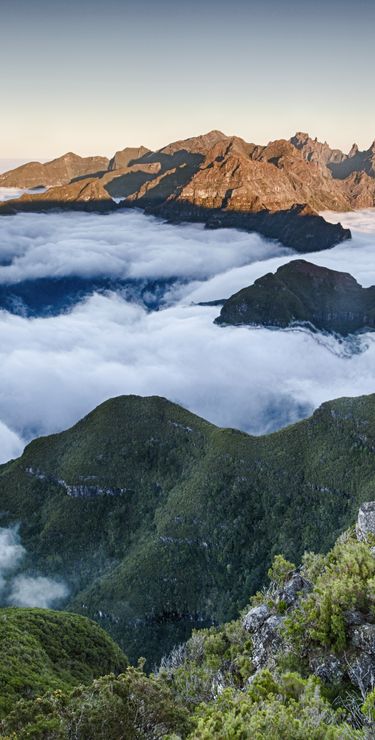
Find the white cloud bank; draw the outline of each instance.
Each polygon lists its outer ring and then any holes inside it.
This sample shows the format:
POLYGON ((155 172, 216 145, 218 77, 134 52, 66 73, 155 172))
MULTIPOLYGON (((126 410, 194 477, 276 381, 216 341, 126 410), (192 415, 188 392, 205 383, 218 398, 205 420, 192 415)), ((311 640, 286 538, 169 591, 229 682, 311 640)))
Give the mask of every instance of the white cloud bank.
POLYGON ((205 279, 233 267, 291 252, 276 243, 265 240, 256 234, 249 234, 232 229, 206 230, 200 224, 189 224, 176 227, 152 217, 145 217, 140 211, 133 210, 104 215, 81 213, 19 214, 15 217, 2 217, 0 221, 1 246, 0 263, 0 283, 12 283, 39 278, 77 275, 85 278, 100 276, 139 279, 147 278, 158 279, 177 277, 181 279, 205 279))
MULTIPOLYGON (((237 427, 255 434, 264 433, 305 416, 324 401, 341 396, 375 392, 375 335, 366 335, 351 345, 300 330, 284 331, 214 326, 213 321, 220 309, 195 305, 194 302, 224 297, 251 283, 254 279, 296 256, 289 253, 280 257, 280 247, 257 236, 230 230, 208 232, 197 226, 169 226, 135 212, 102 217, 85 214, 26 215, 0 220, 0 242, 5 254, 21 257, 12 266, 20 279, 27 274, 70 274, 74 264, 90 275, 103 268, 128 274, 152 277, 176 275, 190 281, 170 292, 170 305, 152 314, 116 295, 96 295, 67 314, 45 319, 28 319, 4 312, 0 313, 0 418, 13 435, 15 449, 22 439, 65 429, 109 396, 132 393, 164 395, 219 425, 237 427)), ((349 215, 355 227, 354 239, 328 251, 304 256, 316 263, 351 272, 364 285, 375 284, 375 211, 349 215), (367 231, 359 230, 365 218, 367 231)), ((1 459, 6 460, 10 450, 4 446, 1 459)))

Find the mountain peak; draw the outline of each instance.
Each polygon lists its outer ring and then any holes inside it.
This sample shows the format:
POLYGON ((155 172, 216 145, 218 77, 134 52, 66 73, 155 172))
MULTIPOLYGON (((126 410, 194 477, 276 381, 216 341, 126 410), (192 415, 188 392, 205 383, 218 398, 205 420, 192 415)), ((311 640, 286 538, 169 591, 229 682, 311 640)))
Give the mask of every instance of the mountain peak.
POLYGON ((348 158, 351 158, 357 155, 359 151, 359 148, 357 144, 355 143, 354 142, 348 154, 348 158))

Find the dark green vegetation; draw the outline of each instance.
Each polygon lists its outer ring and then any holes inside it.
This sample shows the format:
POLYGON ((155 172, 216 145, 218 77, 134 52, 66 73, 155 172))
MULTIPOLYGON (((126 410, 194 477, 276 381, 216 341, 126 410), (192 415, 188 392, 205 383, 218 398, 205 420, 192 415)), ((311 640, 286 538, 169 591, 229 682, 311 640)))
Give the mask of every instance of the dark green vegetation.
POLYGON ((16 700, 22 697, 29 699, 42 694, 51 689, 69 689, 79 684, 89 683, 95 678, 105 673, 113 672, 117 674, 127 668, 127 661, 121 650, 100 627, 86 618, 73 614, 37 609, 0 608, 0 716, 9 711, 16 700))
POLYGON ((129 668, 120 676, 109 675, 98 679, 88 686, 50 691, 36 699, 22 699, 15 705, 0 725, 1 736, 5 738, 67 740, 143 740, 212 740, 251 740, 259 738, 270 740, 355 740, 371 740, 374 736, 375 696, 368 670, 361 683, 359 669, 370 659, 370 674, 375 665, 375 646, 370 639, 362 645, 357 634, 368 635, 375 632, 375 559, 370 542, 359 542, 349 531, 326 556, 305 553, 302 568, 291 571, 294 565, 278 555, 269 573, 272 580, 268 587, 253 597, 253 604, 267 605, 268 615, 266 621, 250 628, 248 618, 255 608, 232 623, 195 631, 187 643, 177 647, 164 659, 157 673, 148 677, 139 669, 129 668), (282 597, 289 590, 291 578, 303 580, 304 590, 295 592, 289 606, 282 597), (277 641, 265 640, 264 627, 272 622, 272 631, 279 634, 277 641), (334 639, 338 623, 343 625, 344 643, 334 639), (334 674, 317 677, 323 666, 334 666, 334 674), (265 658, 259 666, 259 656, 265 646, 265 658))
POLYGON ((303 260, 294 260, 280 267, 275 274, 269 273, 255 281, 253 285, 245 288, 230 297, 224 304, 216 323, 227 325, 260 325, 282 327, 308 324, 314 328, 344 335, 360 331, 373 330, 375 326, 375 287, 363 289, 351 275, 318 266, 303 260))
POLYGON ((66 740, 138 740, 145 739, 156 740, 163 738, 186 738, 192 725, 187 710, 177 703, 169 689, 153 678, 148 678, 139 670, 130 667, 126 672, 118 677, 110 675, 98 679, 88 686, 82 686, 70 691, 53 691, 33 701, 20 701, 0 726, 1 736, 7 738, 66 740))
POLYGON ((0 507, 3 526, 20 521, 21 542, 27 549, 26 571, 66 579, 72 596, 62 607, 84 614, 100 622, 120 644, 132 661, 144 654, 151 668, 173 645, 188 638, 193 629, 233 619, 255 590, 262 584, 274 553, 283 552, 287 558, 298 562, 305 549, 328 551, 337 537, 355 518, 359 503, 373 498, 375 475, 375 396, 340 400, 324 404, 310 419, 268 436, 256 438, 234 430, 217 428, 165 399, 131 397, 116 398, 103 404, 69 431, 31 442, 20 459, 0 467, 0 507))

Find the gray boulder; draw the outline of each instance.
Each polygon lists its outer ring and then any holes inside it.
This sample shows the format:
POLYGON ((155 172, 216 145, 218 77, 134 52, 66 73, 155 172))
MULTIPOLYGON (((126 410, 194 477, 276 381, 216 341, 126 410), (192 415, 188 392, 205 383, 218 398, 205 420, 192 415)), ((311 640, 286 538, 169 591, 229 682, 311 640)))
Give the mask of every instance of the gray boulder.
POLYGON ((351 639, 353 646, 359 649, 360 651, 368 654, 374 656, 374 674, 375 672, 375 624, 363 624, 363 625, 353 630, 351 639))
POLYGON ((274 665, 276 656, 283 642, 280 632, 280 628, 283 622, 283 618, 272 614, 254 634, 252 639, 253 647, 252 660, 254 667, 258 670, 266 666, 272 667, 274 665))
POLYGON ((269 617, 271 613, 269 608, 266 604, 262 604, 251 609, 246 615, 243 620, 243 626, 246 631, 252 632, 258 629, 265 621, 269 617))
POLYGON ((345 672, 342 662, 338 658, 338 657, 332 654, 323 654, 321 655, 317 655, 310 659, 310 667, 313 673, 325 683, 338 683, 342 678, 345 672))
POLYGON ((279 599, 285 602, 288 607, 294 604, 298 597, 298 595, 311 589, 311 584, 298 573, 294 573, 291 577, 285 584, 283 590, 280 592, 279 599))
POLYGON ((356 525, 356 536, 359 541, 367 541, 369 535, 373 535, 375 538, 375 501, 365 502, 367 503, 362 504, 360 508, 356 525))
POLYGON ((364 614, 357 610, 351 609, 344 612, 345 623, 350 627, 364 624, 366 622, 366 618, 364 614))

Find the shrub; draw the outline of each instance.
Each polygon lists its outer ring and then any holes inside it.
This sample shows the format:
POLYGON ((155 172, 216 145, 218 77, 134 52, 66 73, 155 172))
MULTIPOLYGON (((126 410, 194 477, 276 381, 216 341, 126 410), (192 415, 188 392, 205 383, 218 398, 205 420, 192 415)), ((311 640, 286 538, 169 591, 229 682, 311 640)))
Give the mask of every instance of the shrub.
POLYGON ((195 740, 253 740, 264 737, 268 740, 307 740, 326 740, 363 738, 364 734, 349 727, 321 696, 318 681, 312 678, 305 680, 295 672, 276 677, 266 670, 260 673, 246 692, 236 692, 228 688, 215 703, 197 708, 195 719, 196 727, 190 737, 195 740))
POLYGON ((280 554, 275 556, 271 566, 268 572, 268 576, 272 582, 273 582, 280 588, 282 587, 295 569, 296 566, 291 562, 287 560, 280 554))
MULTIPOLYGON (((288 636, 297 641, 304 642, 308 639, 339 652, 345 648, 347 640, 345 613, 349 610, 358 610, 365 614, 375 615, 374 591, 375 561, 367 544, 350 540, 344 543, 339 542, 325 558, 323 570, 319 561, 320 574, 316 578, 313 591, 301 601, 300 605, 286 621, 286 629, 288 636)), ((317 560, 312 566, 316 569, 317 560)), ((310 568, 312 561, 310 555, 310 568)))
POLYGON ((51 738, 58 740, 77 738, 81 740, 120 740, 124 738, 156 740, 174 732, 184 737, 189 733, 189 721, 187 711, 175 704, 169 690, 137 669, 129 668, 126 672, 118 677, 111 675, 95 680, 90 686, 77 688, 69 692, 55 691, 33 701, 22 700, 1 724, 2 735, 20 738, 51 738))

